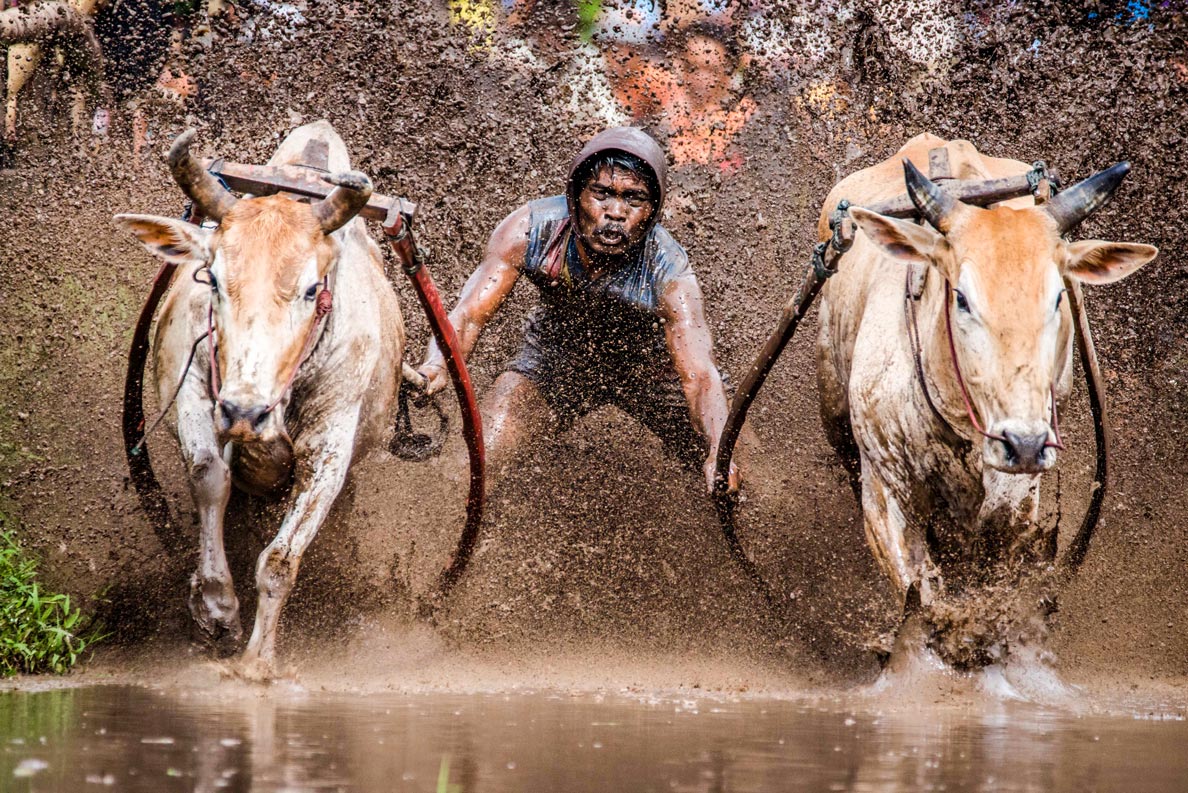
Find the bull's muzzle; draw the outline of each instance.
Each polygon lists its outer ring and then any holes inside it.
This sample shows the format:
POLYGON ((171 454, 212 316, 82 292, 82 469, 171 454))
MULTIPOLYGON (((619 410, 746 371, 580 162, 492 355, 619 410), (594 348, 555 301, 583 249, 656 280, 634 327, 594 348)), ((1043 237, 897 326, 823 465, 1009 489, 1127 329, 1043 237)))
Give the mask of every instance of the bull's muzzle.
POLYGON ((1056 462, 1056 449, 1053 443, 1053 433, 1047 422, 1038 421, 1004 420, 995 424, 985 440, 984 453, 985 462, 991 467, 1002 472, 1016 474, 1039 474, 1051 468, 1056 462))
POLYGON ((225 441, 248 442, 261 440, 270 415, 267 405, 261 403, 247 406, 242 406, 232 401, 224 400, 219 403, 219 434, 225 441))

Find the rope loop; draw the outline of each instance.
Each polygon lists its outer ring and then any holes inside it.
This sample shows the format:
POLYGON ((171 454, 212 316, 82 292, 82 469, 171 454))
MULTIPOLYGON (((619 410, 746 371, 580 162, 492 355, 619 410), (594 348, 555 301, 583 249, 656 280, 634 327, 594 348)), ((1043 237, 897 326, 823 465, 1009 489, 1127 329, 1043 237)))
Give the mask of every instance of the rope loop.
POLYGON ((825 261, 825 253, 828 248, 830 243, 824 242, 814 245, 811 260, 811 266, 816 277, 822 281, 828 278, 837 272, 836 268, 828 266, 825 261))
POLYGON ((1041 184, 1045 179, 1048 183, 1050 192, 1053 197, 1061 188, 1059 178, 1054 174, 1050 172, 1044 160, 1037 160, 1032 164, 1032 168, 1026 175, 1028 185, 1033 196, 1038 196, 1041 184))

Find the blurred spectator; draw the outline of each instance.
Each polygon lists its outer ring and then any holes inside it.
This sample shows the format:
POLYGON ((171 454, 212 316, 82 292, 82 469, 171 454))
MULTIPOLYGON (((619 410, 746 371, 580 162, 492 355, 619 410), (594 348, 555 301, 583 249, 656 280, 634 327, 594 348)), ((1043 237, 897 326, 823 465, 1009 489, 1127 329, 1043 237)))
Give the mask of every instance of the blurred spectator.
POLYGON ((671 56, 672 86, 662 106, 661 125, 668 134, 668 147, 677 169, 690 165, 713 165, 724 175, 737 171, 744 159, 741 149, 733 141, 757 108, 751 97, 741 95, 739 80, 740 53, 737 42, 729 29, 715 22, 699 20, 680 27, 668 36, 667 49, 671 56))

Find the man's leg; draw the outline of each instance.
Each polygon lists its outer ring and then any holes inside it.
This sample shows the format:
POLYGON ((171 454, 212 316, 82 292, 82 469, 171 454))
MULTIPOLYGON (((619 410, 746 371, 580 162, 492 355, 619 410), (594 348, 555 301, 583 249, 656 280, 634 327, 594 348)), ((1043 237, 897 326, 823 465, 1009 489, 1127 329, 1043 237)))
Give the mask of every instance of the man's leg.
POLYGON ((494 385, 484 399, 481 407, 487 463, 486 490, 488 495, 493 493, 505 475, 545 437, 555 434, 558 424, 557 415, 534 382, 524 375, 514 371, 505 371, 496 380, 494 385))
MULTIPOLYGON (((622 390, 623 396, 615 403, 639 421, 662 441, 668 453, 680 460, 687 469, 697 475, 699 481, 704 482, 703 469, 709 447, 709 440, 703 437, 694 425, 687 399, 675 372, 644 380, 634 380, 622 390)), ((757 444, 753 431, 748 424, 743 426, 731 461, 744 473, 750 453, 757 444)), ((728 403, 732 390, 723 372, 728 403)))
POLYGON ((680 383, 674 372, 651 380, 641 380, 625 384, 620 392, 623 396, 615 401, 619 407, 639 421, 662 441, 667 451, 679 460, 691 471, 700 476, 708 449, 708 443, 693 425, 688 403, 680 383))

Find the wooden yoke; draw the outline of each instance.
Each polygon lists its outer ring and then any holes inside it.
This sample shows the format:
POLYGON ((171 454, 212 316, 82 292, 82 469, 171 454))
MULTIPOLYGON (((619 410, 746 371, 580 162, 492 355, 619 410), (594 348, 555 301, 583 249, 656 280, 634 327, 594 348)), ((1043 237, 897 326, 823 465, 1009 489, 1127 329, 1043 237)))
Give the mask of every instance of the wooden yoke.
MULTIPOLYGON (((937 182, 942 191, 962 202, 982 207, 999 202, 1040 192, 1047 193, 1048 176, 1037 176, 1034 171, 1015 176, 986 180, 959 180, 953 176, 947 153, 943 147, 929 151, 929 177, 932 182, 937 182)), ((866 206, 870 211, 896 218, 912 218, 919 215, 906 192, 894 198, 866 206)))
MULTIPOLYGON (((334 189, 333 185, 323 180, 319 172, 325 169, 314 166, 261 166, 229 162, 219 159, 201 159, 202 166, 224 182, 228 188, 234 191, 260 196, 285 193, 317 200, 325 198, 334 189)), ((386 227, 397 224, 401 215, 414 217, 418 205, 403 198, 372 193, 368 203, 358 214, 362 217, 380 222, 386 227)))

